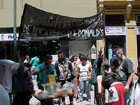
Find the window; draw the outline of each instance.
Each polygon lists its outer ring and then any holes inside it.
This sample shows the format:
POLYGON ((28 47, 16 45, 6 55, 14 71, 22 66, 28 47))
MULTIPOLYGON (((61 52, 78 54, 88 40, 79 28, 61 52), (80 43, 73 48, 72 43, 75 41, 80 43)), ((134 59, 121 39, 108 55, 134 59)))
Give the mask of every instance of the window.
POLYGON ((140 15, 137 15, 136 18, 136 22, 137 26, 140 26, 140 15))
POLYGON ((106 26, 125 26, 124 16, 122 15, 106 15, 105 18, 105 22, 106 26))

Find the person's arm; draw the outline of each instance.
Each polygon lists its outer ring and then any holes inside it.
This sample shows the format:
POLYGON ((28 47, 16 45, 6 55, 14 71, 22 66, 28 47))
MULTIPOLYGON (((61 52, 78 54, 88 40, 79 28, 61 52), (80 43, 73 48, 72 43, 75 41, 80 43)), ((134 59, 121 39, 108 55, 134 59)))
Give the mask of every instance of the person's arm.
POLYGON ((133 79, 135 72, 132 72, 128 78, 125 88, 126 93, 129 89, 129 87, 133 79))
POLYGON ((126 93, 129 89, 129 87, 133 79, 135 72, 133 70, 133 64, 129 59, 126 63, 126 67, 128 71, 127 70, 128 74, 128 78, 126 84, 125 89, 126 93))
POLYGON ((36 75, 40 73, 41 72, 45 71, 45 67, 41 65, 39 65, 33 69, 32 74, 32 75, 36 75))
POLYGON ((77 84, 78 80, 78 77, 80 72, 80 68, 78 66, 76 73, 75 81, 77 84))
POLYGON ((91 73, 92 75, 92 68, 93 67, 89 66, 89 78, 91 79, 92 78, 91 73))
POLYGON ((76 62, 74 60, 73 64, 72 68, 73 66, 73 70, 76 70, 76 66, 77 66, 76 62))
POLYGON ((41 69, 37 71, 35 70, 32 71, 32 75, 36 75, 39 74, 39 73, 44 71, 46 69, 41 69))
POLYGON ((80 68, 78 66, 76 74, 76 78, 77 80, 80 72, 80 68))
POLYGON ((98 76, 97 81, 98 92, 99 104, 99 105, 103 105, 102 98, 102 76, 98 76))
POLYGON ((59 80, 60 73, 58 65, 58 61, 56 61, 55 64, 56 76, 56 81, 60 81, 59 80))

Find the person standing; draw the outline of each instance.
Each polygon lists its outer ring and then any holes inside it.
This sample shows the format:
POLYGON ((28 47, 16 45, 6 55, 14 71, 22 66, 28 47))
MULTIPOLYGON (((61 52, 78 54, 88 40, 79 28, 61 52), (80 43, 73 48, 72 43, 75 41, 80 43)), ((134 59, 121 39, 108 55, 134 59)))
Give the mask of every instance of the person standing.
MULTIPOLYGON (((32 73, 34 75, 40 74, 39 75, 39 81, 38 86, 39 84, 39 89, 42 89, 43 91, 43 87, 42 84, 49 83, 49 78, 47 77, 51 74, 55 75, 56 77, 56 71, 54 67, 51 63, 52 63, 52 56, 49 54, 47 54, 44 59, 44 62, 40 64, 36 67, 32 73)), ((53 99, 48 100, 47 102, 43 102, 42 100, 41 105, 48 105, 46 104, 51 105, 55 104, 54 103, 53 104, 53 99)))
POLYGON ((118 59, 112 58, 111 61, 111 70, 113 72, 111 72, 107 75, 104 76, 100 75, 97 77, 98 88, 98 91, 99 105, 104 105, 104 103, 101 97, 102 97, 102 86, 106 89, 107 89, 109 93, 108 98, 108 105, 124 105, 124 96, 125 92, 124 85, 120 82, 122 79, 119 74, 118 72, 121 70, 119 70, 119 66, 120 66, 118 61, 116 60, 118 59))
POLYGON ((89 80, 91 79, 91 75, 92 69, 90 65, 88 64, 87 63, 87 59, 84 55, 82 58, 81 56, 81 60, 82 64, 79 64, 78 68, 77 69, 76 77, 76 81, 78 81, 78 75, 79 77, 79 89, 80 87, 79 100, 76 102, 82 102, 83 100, 84 88, 86 88, 87 99, 90 103, 91 102, 91 98, 89 84, 89 80))
POLYGON ((6 55, 5 49, 4 48, 0 46, 0 83, 5 89, 9 95, 10 97, 10 104, 11 102, 11 98, 12 88, 12 84, 13 80, 12 82, 12 76, 15 71, 19 68, 19 63, 15 62, 11 60, 5 59, 6 55))
MULTIPOLYGON (((37 56, 33 56, 35 57, 31 58, 30 62, 31 66, 32 64, 31 71, 35 71, 34 70, 37 66, 39 64, 40 60, 37 56)), ((32 80, 34 88, 34 91, 40 90, 38 89, 37 80, 37 75, 32 75, 32 80)))
POLYGON ((0 85, 0 105, 10 105, 10 101, 9 96, 7 92, 1 84, 0 85))
POLYGON ((14 89, 15 93, 15 97, 14 97, 12 105, 29 105, 29 101, 31 97, 32 93, 30 93, 28 87, 27 88, 27 83, 28 81, 26 79, 27 75, 29 72, 29 68, 24 65, 24 61, 25 57, 24 53, 22 53, 20 52, 18 57, 18 61, 20 65, 18 69, 15 73, 15 84, 14 89))
POLYGON ((26 55, 24 62, 25 66, 26 65, 30 62, 30 58, 29 55, 26 55))
MULTIPOLYGON (((91 55, 89 54, 87 54, 87 63, 92 67, 91 59, 91 55)), ((93 91, 93 88, 91 80, 89 82, 90 86, 89 86, 91 91, 93 91)))
MULTIPOLYGON (((64 52, 60 51, 58 53, 58 59, 55 64, 56 71, 57 75, 57 79, 56 79, 58 83, 59 81, 62 88, 63 86, 66 82, 66 81, 71 82, 72 79, 74 79, 72 76, 72 71, 73 73, 72 69, 72 65, 70 61, 69 63, 69 59, 66 58, 64 54, 64 52)), ((71 105, 73 105, 73 96, 69 96, 70 104, 71 105)), ((62 105, 65 105, 65 98, 62 98, 62 105)))
MULTIPOLYGON (((70 58, 69 62, 70 61, 72 65, 73 74, 75 74, 73 75, 76 76, 77 68, 78 67, 76 61, 77 61, 77 57, 78 56, 74 55, 70 58)), ((73 84, 74 82, 74 96, 76 99, 77 101, 78 97, 78 85, 77 87, 78 83, 76 83, 75 78, 74 76, 74 78, 72 81, 73 84)))
POLYGON ((136 76, 137 74, 138 78, 138 79, 135 85, 135 89, 134 98, 134 105, 139 105, 140 101, 140 56, 138 59, 138 64, 136 76))
MULTIPOLYGON (((106 69, 105 66, 106 64, 107 66, 108 62, 106 58, 104 56, 102 49, 99 51, 98 52, 98 57, 94 62, 93 66, 93 70, 95 70, 96 76, 100 75, 104 76, 104 70, 106 69)), ((97 92, 98 92, 97 83, 94 84, 95 88, 95 95, 96 103, 99 104, 99 100, 97 92)), ((102 98, 105 102, 105 90, 106 89, 102 88, 103 94, 102 93, 102 98)))
POLYGON ((121 61, 122 70, 126 75, 127 76, 123 76, 123 81, 124 79, 123 83, 125 87, 125 105, 130 105, 131 103, 131 99, 130 98, 132 97, 130 97, 132 93, 133 83, 133 77, 135 73, 134 74, 133 68, 133 64, 131 60, 126 57, 124 53, 124 49, 122 48, 117 48, 116 50, 116 54, 117 58, 121 61))

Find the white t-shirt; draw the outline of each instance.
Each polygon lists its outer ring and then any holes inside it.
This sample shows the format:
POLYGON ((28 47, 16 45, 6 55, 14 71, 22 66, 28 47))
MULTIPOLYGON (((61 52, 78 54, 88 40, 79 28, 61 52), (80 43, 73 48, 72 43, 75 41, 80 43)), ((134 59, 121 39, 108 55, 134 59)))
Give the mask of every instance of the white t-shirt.
POLYGON ((90 60, 87 60, 87 62, 92 68, 92 64, 90 60))
POLYGON ((0 84, 3 85, 3 86, 8 93, 11 93, 12 87, 12 76, 13 72, 19 68, 19 63, 13 62, 15 61, 10 60, 2 59, 4 60, 0 60, 0 84))
POLYGON ((9 96, 7 92, 1 84, 0 85, 0 105, 10 105, 10 101, 9 96))
POLYGON ((80 63, 78 67, 80 68, 79 79, 79 81, 84 81, 90 79, 88 77, 89 69, 90 65, 88 64, 87 64, 84 66, 81 64, 80 63))

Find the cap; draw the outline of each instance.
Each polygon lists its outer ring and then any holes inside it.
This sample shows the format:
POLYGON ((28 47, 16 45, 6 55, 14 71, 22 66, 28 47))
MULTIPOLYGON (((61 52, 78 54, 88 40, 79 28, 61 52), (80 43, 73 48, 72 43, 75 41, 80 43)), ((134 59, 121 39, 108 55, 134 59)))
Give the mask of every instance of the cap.
POLYGON ((82 61, 87 61, 87 58, 84 56, 83 56, 79 59, 82 61))
POLYGON ((52 56, 49 54, 48 53, 45 57, 45 60, 48 61, 52 62, 52 56))

